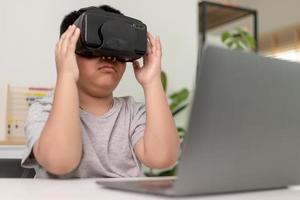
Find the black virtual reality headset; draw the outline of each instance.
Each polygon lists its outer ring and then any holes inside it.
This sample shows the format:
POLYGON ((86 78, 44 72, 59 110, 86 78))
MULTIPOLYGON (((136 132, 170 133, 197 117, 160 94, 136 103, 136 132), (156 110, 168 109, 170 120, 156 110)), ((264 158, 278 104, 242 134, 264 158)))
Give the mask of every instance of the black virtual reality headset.
POLYGON ((147 26, 139 20, 122 15, 104 11, 104 10, 94 7, 90 7, 83 12, 74 23, 80 29, 81 33, 76 46, 76 54, 86 57, 108 57, 115 58, 119 61, 124 62, 130 62, 140 58, 146 53, 147 47, 147 26))

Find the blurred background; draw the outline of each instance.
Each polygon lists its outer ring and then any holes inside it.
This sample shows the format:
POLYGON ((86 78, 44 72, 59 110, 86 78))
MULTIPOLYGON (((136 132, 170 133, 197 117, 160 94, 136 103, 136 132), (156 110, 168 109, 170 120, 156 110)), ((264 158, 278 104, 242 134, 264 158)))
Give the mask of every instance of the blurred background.
MULTIPOLYGON (((0 71, 0 158, 20 158, 24 144, 22 137, 22 124, 9 116, 12 98, 20 93, 25 94, 27 103, 44 94, 50 88, 55 87, 56 75, 54 52, 55 44, 59 36, 59 26, 64 16, 68 13, 83 7, 107 4, 118 9, 126 15, 139 19, 147 25, 149 31, 155 35, 159 35, 162 41, 163 53, 162 68, 167 77, 168 87, 165 93, 172 94, 184 88, 192 95, 197 66, 199 47, 203 41, 212 43, 227 48, 239 49, 239 46, 232 46, 236 38, 241 40, 242 50, 251 51, 268 56, 300 62, 299 50, 300 46, 300 1, 296 0, 275 1, 269 0, 219 0, 205 2, 221 5, 221 6, 207 8, 207 18, 202 12, 201 1, 197 0, 176 1, 172 0, 154 0, 150 1, 140 0, 48 0, 40 1, 36 0, 16 1, 1 0, 0 5, 0 71), (12 126, 16 129, 20 130, 17 134, 17 140, 10 140, 8 136, 12 130, 12 126), (32 91, 26 89, 36 88, 32 91), (215 23, 209 28, 210 23, 215 23), (255 46, 251 46, 253 42, 255 46)), ((116 96, 122 96, 127 95, 134 96, 137 101, 144 101, 143 90, 135 79, 131 64, 128 64, 124 76, 114 94, 116 96)), ((188 118, 188 109, 184 109, 180 114, 176 115, 176 124, 184 129, 188 118)), ((185 93, 184 99, 187 103, 191 96, 185 93)))

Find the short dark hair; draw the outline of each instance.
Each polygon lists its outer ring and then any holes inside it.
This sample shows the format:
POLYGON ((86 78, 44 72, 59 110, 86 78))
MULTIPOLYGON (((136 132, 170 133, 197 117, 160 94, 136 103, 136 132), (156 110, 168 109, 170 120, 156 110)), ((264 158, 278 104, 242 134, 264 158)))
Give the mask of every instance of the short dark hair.
POLYGON ((94 7, 85 7, 80 9, 76 11, 73 11, 66 15, 63 19, 60 26, 60 36, 66 31, 70 24, 71 26, 81 14, 87 10, 91 8, 98 8, 103 10, 107 12, 110 12, 123 15, 120 11, 108 5, 100 5, 102 6, 94 7))

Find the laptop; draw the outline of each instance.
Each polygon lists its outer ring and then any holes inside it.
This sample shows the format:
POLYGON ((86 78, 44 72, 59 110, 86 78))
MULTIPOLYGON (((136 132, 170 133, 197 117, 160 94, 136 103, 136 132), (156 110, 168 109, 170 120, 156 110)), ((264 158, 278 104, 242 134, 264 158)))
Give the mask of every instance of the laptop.
POLYGON ((282 188, 287 186, 299 184, 300 158, 300 64, 261 56, 253 53, 240 52, 211 46, 206 46, 203 50, 197 72, 197 77, 186 134, 176 177, 149 178, 116 180, 98 180, 97 184, 114 189, 171 196, 184 196, 213 194, 282 188))

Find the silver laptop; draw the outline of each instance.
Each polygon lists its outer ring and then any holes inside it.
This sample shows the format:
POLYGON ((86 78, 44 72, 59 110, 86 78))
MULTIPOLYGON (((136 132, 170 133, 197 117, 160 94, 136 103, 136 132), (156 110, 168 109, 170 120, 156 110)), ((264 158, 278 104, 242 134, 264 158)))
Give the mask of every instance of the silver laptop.
POLYGON ((245 53, 207 46, 203 51, 198 68, 196 85, 188 125, 188 131, 184 141, 181 159, 178 168, 177 178, 137 179, 122 181, 97 181, 98 184, 111 188, 146 193, 161 194, 171 196, 181 196, 272 189, 300 184, 300 64, 286 61, 263 57, 252 53, 245 53))

